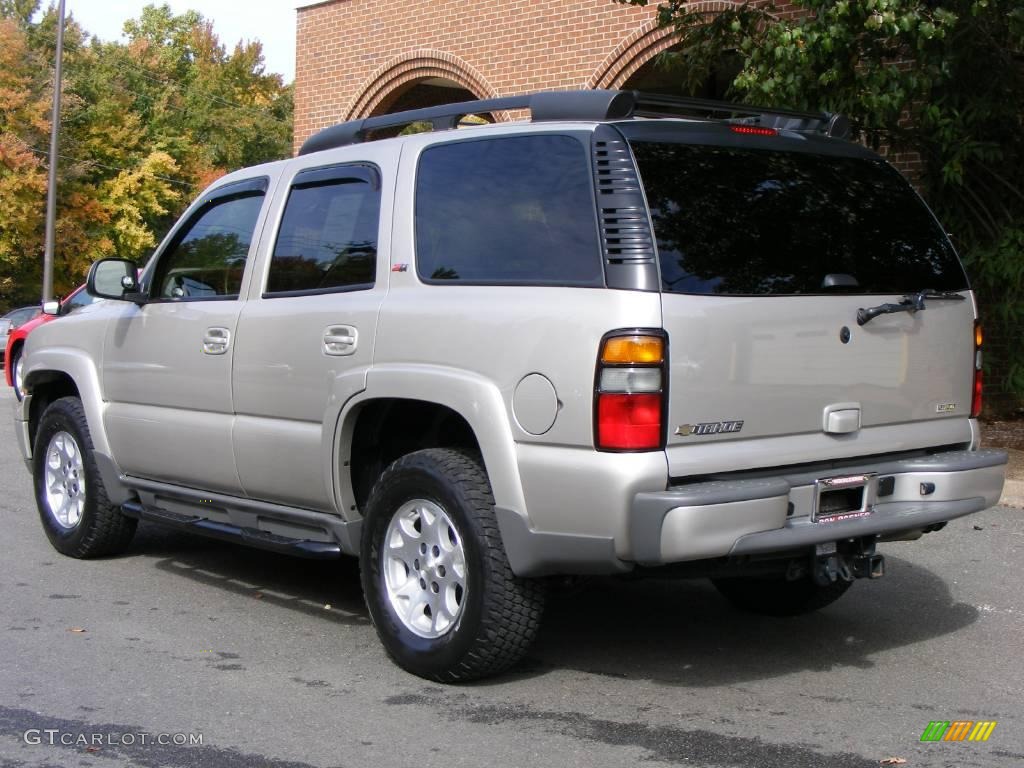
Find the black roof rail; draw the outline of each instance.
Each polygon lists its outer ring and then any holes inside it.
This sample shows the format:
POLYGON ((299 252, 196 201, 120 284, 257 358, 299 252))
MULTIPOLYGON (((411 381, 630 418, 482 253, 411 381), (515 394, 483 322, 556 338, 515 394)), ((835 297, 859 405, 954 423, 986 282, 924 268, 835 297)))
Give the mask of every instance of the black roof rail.
POLYGON ((417 122, 429 122, 434 130, 449 130, 457 127, 461 119, 468 115, 490 112, 525 109, 530 111, 532 121, 600 121, 628 119, 634 117, 674 117, 694 115, 760 125, 779 129, 820 133, 845 139, 850 126, 843 116, 824 112, 816 113, 761 107, 702 99, 627 91, 596 90, 552 91, 456 103, 388 114, 341 123, 320 131, 305 141, 297 154, 302 155, 366 141, 372 131, 402 126, 417 122))
POLYGON ((362 142, 370 131, 401 126, 417 122, 430 122, 435 130, 448 130, 456 127, 461 119, 467 115, 507 110, 528 109, 534 122, 562 120, 598 121, 629 118, 632 113, 634 98, 630 92, 607 90, 578 90, 574 91, 548 91, 522 95, 464 102, 382 115, 338 124, 318 132, 306 140, 299 151, 299 155, 362 142))

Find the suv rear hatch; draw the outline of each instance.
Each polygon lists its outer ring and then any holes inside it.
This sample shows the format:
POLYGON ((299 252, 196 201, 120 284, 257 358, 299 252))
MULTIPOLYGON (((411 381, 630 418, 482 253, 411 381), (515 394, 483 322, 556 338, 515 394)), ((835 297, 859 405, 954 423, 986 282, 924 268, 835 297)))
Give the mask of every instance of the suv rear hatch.
POLYGON ((938 222, 906 181, 888 164, 859 145, 802 134, 739 135, 728 124, 657 121, 620 126, 632 146, 651 212, 659 252, 664 326, 669 335, 668 457, 672 477, 818 461, 969 441, 974 357, 974 306, 963 269, 938 222), (921 305, 925 310, 884 313, 858 325, 858 311, 912 300, 921 305))

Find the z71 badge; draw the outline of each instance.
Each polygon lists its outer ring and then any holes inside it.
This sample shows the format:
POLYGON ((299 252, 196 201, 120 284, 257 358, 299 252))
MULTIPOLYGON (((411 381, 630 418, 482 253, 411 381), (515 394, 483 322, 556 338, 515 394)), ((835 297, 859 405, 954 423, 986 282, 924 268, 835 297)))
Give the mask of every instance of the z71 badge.
POLYGON ((675 431, 675 435, 680 436, 692 436, 690 435, 702 436, 718 434, 737 433, 741 431, 744 421, 726 421, 709 423, 689 424, 679 425, 675 431))

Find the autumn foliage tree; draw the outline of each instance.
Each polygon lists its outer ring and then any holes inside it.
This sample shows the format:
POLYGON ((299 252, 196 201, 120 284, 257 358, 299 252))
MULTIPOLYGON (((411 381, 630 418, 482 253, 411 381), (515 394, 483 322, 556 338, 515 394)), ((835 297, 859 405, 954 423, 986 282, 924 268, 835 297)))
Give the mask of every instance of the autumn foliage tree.
MULTIPOLYGON (((170 224, 202 188, 231 169, 288 156, 291 150, 292 92, 279 75, 265 73, 260 42, 237 43, 231 51, 221 43, 211 24, 195 11, 175 16, 167 6, 146 6, 139 18, 125 22, 126 42, 103 42, 89 36, 71 16, 66 24, 55 258, 55 292, 61 295, 82 282, 92 260, 113 254, 143 261, 170 224)), ((0 0, 0 201, 0 308, 38 301, 40 295, 56 21, 54 10, 39 15, 39 0, 0 0)))

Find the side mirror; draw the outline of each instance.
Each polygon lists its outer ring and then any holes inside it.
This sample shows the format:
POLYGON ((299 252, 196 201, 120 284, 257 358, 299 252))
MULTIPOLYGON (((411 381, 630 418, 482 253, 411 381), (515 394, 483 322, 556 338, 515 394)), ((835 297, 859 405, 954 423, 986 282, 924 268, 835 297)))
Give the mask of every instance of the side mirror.
POLYGON ((60 303, 54 299, 43 303, 42 306, 42 312, 43 314, 55 316, 59 314, 60 310, 60 303))
POLYGON ((138 271, 134 262, 126 259, 108 258, 95 262, 90 269, 87 280, 86 289, 88 293, 99 298, 130 301, 140 304, 145 302, 145 296, 139 292, 137 276, 138 271))

